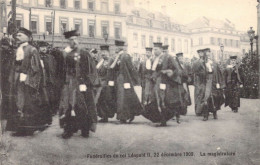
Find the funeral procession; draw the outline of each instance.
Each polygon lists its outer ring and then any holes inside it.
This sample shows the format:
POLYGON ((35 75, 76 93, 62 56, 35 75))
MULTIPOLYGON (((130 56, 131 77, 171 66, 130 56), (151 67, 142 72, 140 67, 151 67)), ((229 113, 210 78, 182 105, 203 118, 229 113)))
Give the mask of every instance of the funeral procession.
POLYGON ((260 31, 260 0, 228 1, 200 0, 196 1, 188 0, 10 0, 0 0, 0 136, 0 163, 4 165, 43 165, 119 164, 166 164, 195 165, 199 164, 226 165, 230 164, 243 165, 260 164, 259 128, 260 100, 260 75, 260 52, 258 38, 260 31))

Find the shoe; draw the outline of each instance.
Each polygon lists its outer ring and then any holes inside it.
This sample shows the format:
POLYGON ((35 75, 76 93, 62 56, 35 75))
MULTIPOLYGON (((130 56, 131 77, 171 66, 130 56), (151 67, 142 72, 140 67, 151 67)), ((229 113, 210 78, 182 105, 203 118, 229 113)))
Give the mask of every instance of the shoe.
POLYGON ((135 118, 135 116, 133 116, 129 119, 129 123, 131 123, 135 118))
POLYGON ((155 126, 158 127, 166 127, 167 126, 166 122, 162 122, 161 124, 155 126))
POLYGON ((214 119, 218 119, 217 114, 218 113, 213 113, 213 115, 214 119))
POLYGON ((180 120, 180 118, 177 118, 176 122, 179 124, 181 123, 180 120))
POLYGON ((208 119, 208 117, 204 117, 203 120, 203 121, 207 121, 208 119))
POLYGON ((237 113, 238 111, 239 110, 234 110, 234 113, 237 113))
POLYGON ((82 137, 87 138, 89 137, 89 132, 87 131, 82 131, 81 134, 82 137))
POLYGON ((64 139, 68 139, 74 134, 69 132, 65 132, 62 134, 62 138, 64 139))
POLYGON ((108 121, 108 119, 107 118, 103 118, 98 121, 101 123, 107 123, 108 121))
POLYGON ((120 120, 121 125, 122 124, 126 124, 127 123, 126 120, 120 120))

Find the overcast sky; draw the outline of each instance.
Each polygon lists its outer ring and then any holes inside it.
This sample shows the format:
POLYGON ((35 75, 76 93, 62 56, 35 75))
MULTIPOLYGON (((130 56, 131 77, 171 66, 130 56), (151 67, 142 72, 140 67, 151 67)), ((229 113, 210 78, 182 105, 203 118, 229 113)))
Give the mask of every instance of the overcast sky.
POLYGON ((166 6, 166 13, 170 15, 175 18, 177 22, 184 24, 189 23, 199 17, 203 16, 207 16, 213 18, 224 20, 226 18, 235 24, 236 29, 242 31, 247 31, 251 25, 256 31, 257 27, 257 0, 150 0, 149 6, 146 0, 135 0, 135 7, 145 7, 146 9, 150 9, 150 11, 162 11, 161 6, 166 6))

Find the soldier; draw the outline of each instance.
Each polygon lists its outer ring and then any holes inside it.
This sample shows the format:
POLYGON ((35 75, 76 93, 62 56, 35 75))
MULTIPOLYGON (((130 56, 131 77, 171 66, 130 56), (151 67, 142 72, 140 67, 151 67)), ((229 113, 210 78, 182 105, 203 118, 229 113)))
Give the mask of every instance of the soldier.
POLYGON ((181 71, 181 83, 179 87, 180 94, 181 98, 182 108, 180 114, 182 115, 186 115, 187 113, 187 106, 190 106, 191 104, 190 92, 188 87, 189 81, 189 75, 187 67, 184 63, 183 54, 184 53, 177 53, 176 56, 176 60, 178 64, 181 71))
POLYGON ((163 53, 167 55, 169 54, 168 47, 170 46, 166 45, 163 45, 162 48, 163 53))
POLYGON ((151 102, 151 98, 149 98, 150 94, 150 93, 152 90, 151 85, 151 81, 152 71, 151 69, 153 60, 152 49, 152 48, 147 47, 146 50, 146 59, 142 62, 140 67, 139 69, 139 73, 141 78, 142 94, 142 103, 145 105, 149 104, 151 102))
POLYGON ((211 49, 207 48, 203 50, 204 56, 205 57, 201 59, 200 63, 196 63, 194 68, 194 72, 196 73, 200 73, 201 79, 202 77, 203 82, 201 85, 203 93, 199 93, 202 95, 202 102, 200 102, 200 105, 202 109, 203 115, 204 116, 203 121, 207 121, 208 120, 209 112, 212 112, 213 114, 214 119, 217 119, 217 111, 220 110, 221 105, 225 102, 224 101, 222 90, 224 87, 223 78, 221 72, 221 71, 218 65, 210 59, 210 50, 211 49))
POLYGON ((237 113, 240 106, 240 88, 244 87, 243 86, 243 84, 241 76, 241 69, 240 69, 238 64, 237 63, 237 56, 230 56, 230 64, 228 65, 227 66, 224 71, 224 76, 226 85, 225 96, 225 106, 229 106, 232 110, 233 112, 237 113))
POLYGON ((14 136, 18 136, 31 135, 37 130, 42 130, 46 125, 49 121, 48 106, 48 98, 46 90, 43 84, 43 80, 47 77, 44 77, 39 54, 36 48, 30 45, 29 42, 31 38, 32 32, 24 28, 19 28, 15 35, 16 41, 19 46, 17 49, 11 68, 9 79, 10 85, 10 112, 12 117, 8 120, 11 131, 15 131, 14 136))
POLYGON ((139 85, 139 79, 138 74, 133 65, 130 55, 126 53, 124 43, 124 41, 117 40, 115 41, 116 49, 116 55, 115 59, 110 67, 116 72, 116 77, 115 83, 116 87, 117 107, 117 119, 120 120, 120 123, 126 123, 128 119, 130 123, 134 120, 134 117, 140 115, 142 108, 139 98, 134 89, 134 87, 139 85))
POLYGON ((87 50, 79 47, 78 39, 79 33, 75 30, 64 32, 65 37, 69 42, 69 46, 64 49, 65 67, 66 73, 66 77, 65 84, 62 91, 60 106, 60 124, 63 129, 64 127, 64 132, 62 135, 63 138, 70 138, 79 128, 81 131, 81 135, 86 138, 89 137, 89 130, 95 131, 97 120, 96 107, 94 102, 93 87, 94 82, 97 78, 97 74, 94 61, 91 56, 87 50))
POLYGON ((108 122, 108 118, 113 118, 115 113, 116 113, 116 91, 114 83, 115 79, 115 74, 111 68, 110 70, 110 67, 113 61, 111 57, 110 58, 109 47, 108 45, 101 45, 100 47, 101 51, 101 55, 102 59, 100 60, 96 66, 96 67, 98 71, 99 77, 101 81, 101 87, 99 88, 95 99, 97 100, 97 106, 98 116, 102 119, 98 121, 100 122, 108 122))
POLYGON ((171 119, 176 113, 177 123, 180 123, 179 118, 180 118, 179 114, 181 107, 181 102, 179 94, 179 84, 181 83, 179 70, 176 62, 173 57, 166 54, 162 52, 162 43, 154 43, 154 47, 153 49, 155 57, 152 65, 152 69, 153 73, 151 78, 152 82, 151 103, 145 106, 145 111, 142 115, 153 122, 160 122, 161 124, 157 126, 166 126, 166 122, 171 119))

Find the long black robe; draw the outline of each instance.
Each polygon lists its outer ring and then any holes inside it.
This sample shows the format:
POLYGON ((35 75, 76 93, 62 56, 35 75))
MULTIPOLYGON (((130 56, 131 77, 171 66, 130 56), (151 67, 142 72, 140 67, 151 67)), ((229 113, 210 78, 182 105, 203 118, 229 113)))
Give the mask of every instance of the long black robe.
POLYGON ((176 62, 172 56, 168 55, 164 55, 160 58, 162 59, 162 63, 157 65, 156 71, 153 71, 153 74, 151 79, 152 89, 153 89, 150 96, 151 100, 151 103, 145 106, 145 110, 142 114, 143 116, 153 122, 158 122, 167 121, 172 118, 175 114, 180 112, 181 106, 181 97, 180 93, 179 86, 181 83, 180 73, 176 62), (169 70, 167 69, 172 70, 173 74, 171 77, 161 73, 162 70, 169 70), (161 90, 160 88, 160 84, 166 84, 166 88, 165 90, 161 90), (161 112, 157 109, 161 108, 161 112))
POLYGON ((7 125, 7 130, 14 131, 18 131, 29 130, 33 131, 37 129, 41 129, 46 124, 51 121, 51 117, 47 109, 49 104, 46 90, 43 84, 44 76, 43 74, 44 68, 41 67, 39 53, 38 55, 37 49, 30 45, 26 45, 28 46, 23 47, 24 55, 24 59, 17 62, 14 56, 9 78, 10 85, 9 104, 9 113, 7 125), (20 73, 28 74, 25 82, 19 82, 20 73), (19 109, 23 113, 17 113, 19 109))
POLYGON ((116 71, 116 87, 117 107, 117 119, 120 120, 127 120, 132 118, 133 116, 137 116, 141 114, 142 108, 142 107, 137 95, 134 90, 134 86, 139 85, 139 79, 137 71, 134 67, 132 62, 131 59, 130 55, 123 53, 120 57, 119 59, 120 63, 114 68, 116 71), (125 87, 129 85, 130 89, 125 87))
POLYGON ((113 118, 116 112, 116 97, 115 78, 115 73, 114 69, 110 69, 110 66, 112 62, 112 60, 109 60, 105 67, 104 63, 98 70, 99 77, 101 80, 101 92, 99 98, 98 97, 97 108, 98 116, 102 118, 113 118))
POLYGON ((225 95, 225 106, 229 106, 232 109, 236 109, 236 111, 239 106, 240 108, 240 86, 242 83, 241 72, 240 74, 241 70, 237 67, 239 66, 236 66, 232 68, 227 68, 224 70, 224 74, 226 86, 225 95))
POLYGON ((94 97, 93 88, 94 82, 97 77, 97 73, 94 62, 87 50, 78 48, 73 49, 70 53, 64 52, 65 64, 64 69, 65 67, 66 77, 65 84, 63 87, 60 104, 59 110, 60 120, 60 126, 71 131, 75 131, 79 129, 83 129, 87 128, 89 130, 93 123, 97 123, 96 106, 94 102, 94 97), (80 92, 78 86, 84 83, 87 87, 87 92, 80 92), (75 116, 73 116, 72 109, 75 113, 75 116))

